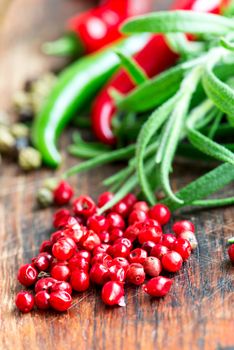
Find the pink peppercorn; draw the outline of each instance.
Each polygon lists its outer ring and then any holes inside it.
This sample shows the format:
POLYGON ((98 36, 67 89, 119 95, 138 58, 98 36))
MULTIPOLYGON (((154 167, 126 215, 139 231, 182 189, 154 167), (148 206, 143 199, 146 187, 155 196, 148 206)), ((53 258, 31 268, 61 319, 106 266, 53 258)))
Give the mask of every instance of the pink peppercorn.
POLYGON ((158 276, 153 278, 144 285, 143 286, 143 290, 148 294, 153 297, 164 297, 170 291, 172 284, 172 280, 168 278, 162 276, 158 276))

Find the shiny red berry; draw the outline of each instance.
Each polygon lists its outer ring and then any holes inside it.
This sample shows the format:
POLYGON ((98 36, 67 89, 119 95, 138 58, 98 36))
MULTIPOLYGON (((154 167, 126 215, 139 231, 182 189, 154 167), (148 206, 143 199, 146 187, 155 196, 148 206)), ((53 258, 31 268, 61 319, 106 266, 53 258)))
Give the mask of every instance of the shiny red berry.
POLYGON ((174 244, 176 240, 176 237, 172 234, 164 234, 162 237, 162 245, 166 246, 167 248, 171 250, 172 249, 173 249, 174 244))
POLYGON ((109 277, 112 281, 123 282, 125 282, 124 281, 126 277, 126 270, 121 266, 117 264, 116 264, 109 267, 109 277))
POLYGON ((129 209, 129 208, 126 203, 122 200, 123 201, 119 201, 116 205, 113 206, 112 210, 120 215, 124 218, 128 215, 129 209))
POLYGON ((169 251, 168 253, 163 256, 161 261, 164 269, 170 272, 176 272, 180 270, 182 266, 183 260, 179 253, 178 253, 174 251, 169 251))
POLYGON ((158 245, 154 242, 150 241, 147 241, 142 244, 142 249, 146 251, 148 255, 150 255, 152 248, 156 245, 158 245))
POLYGON ((47 252, 51 253, 53 244, 50 240, 46 240, 44 241, 43 241, 41 245, 39 250, 41 254, 43 252, 47 252))
POLYGON ((111 256, 115 258, 118 257, 124 257, 124 258, 128 256, 130 252, 130 248, 125 245, 126 244, 120 243, 116 243, 111 247, 109 248, 112 248, 108 250, 108 252, 111 256))
POLYGON ((231 262, 234 263, 234 244, 231 244, 228 249, 228 254, 231 262))
POLYGON ((78 253, 74 255, 70 260, 69 258, 68 264, 70 271, 72 271, 78 268, 81 270, 86 271, 86 272, 89 271, 90 265, 90 264, 89 260, 84 257, 81 256, 78 251, 78 253))
POLYGON ((198 242, 195 235, 192 231, 185 231, 183 232, 176 237, 181 238, 188 240, 191 246, 191 249, 194 250, 197 248, 198 244, 198 242))
POLYGON ((104 231, 108 230, 109 226, 109 222, 108 221, 104 216, 100 215, 94 215, 90 217, 89 216, 87 223, 88 228, 94 231, 94 232, 99 234, 100 233, 104 231))
POLYGON ((66 311, 70 307, 72 303, 72 299, 70 294, 64 291, 59 291, 55 292, 52 292, 50 295, 50 306, 57 311, 62 312, 66 311))
POLYGON ((178 253, 179 253, 183 260, 187 260, 191 254, 191 246, 188 240, 186 240, 182 238, 177 238, 177 239, 174 244, 173 249, 175 251, 178 253))
POLYGON ((149 211, 149 207, 147 203, 144 201, 140 201, 136 202, 133 206, 133 210, 137 210, 144 211, 146 214, 149 211))
POLYGON ((137 222, 136 224, 128 226, 124 233, 124 237, 129 239, 132 242, 136 241, 136 239, 137 239, 140 232, 142 226, 140 226, 137 222))
POLYGON ((110 192, 105 192, 101 194, 98 198, 98 206, 99 208, 103 206, 109 202, 114 196, 114 194, 110 192))
POLYGON ((125 223, 123 218, 119 214, 114 212, 110 212, 107 216, 107 217, 109 224, 109 229, 111 230, 115 228, 118 228, 122 230, 125 228, 125 223))
POLYGON ((53 216, 53 226, 56 228, 65 227, 68 222, 68 221, 71 216, 69 210, 65 209, 61 209, 57 211, 56 211, 54 215, 53 216))
POLYGON ((186 231, 190 231, 194 233, 195 232, 195 228, 193 223, 187 220, 181 220, 183 221, 179 221, 174 224, 172 228, 176 235, 180 235, 182 232, 186 231))
MULTIPOLYGON (((59 259, 57 260, 62 260, 62 261, 70 259, 74 254, 75 252, 75 247, 73 243, 72 245, 72 242, 66 238, 61 238, 63 239, 60 239, 53 245, 52 252, 55 258, 59 259)), ((73 242, 74 244, 74 241, 73 242)))
POLYGON ((57 282, 57 280, 54 280, 56 279, 49 277, 45 277, 47 278, 43 278, 37 281, 37 283, 35 285, 35 293, 37 293, 41 291, 49 291, 53 284, 57 282))
POLYGON ((47 252, 43 252, 38 255, 38 256, 33 258, 32 261, 33 264, 38 270, 43 271, 47 271, 50 266, 53 260, 53 259, 52 255, 47 252))
POLYGON ((143 264, 145 260, 147 257, 147 252, 144 250, 140 248, 135 248, 137 249, 132 250, 129 255, 128 259, 130 263, 138 263, 143 264))
POLYGON ((110 244, 102 243, 93 250, 93 255, 95 255, 99 253, 106 253, 108 249, 110 246, 110 244))
POLYGON ((61 263, 56 263, 53 267, 50 272, 51 273, 51 277, 57 279, 59 281, 67 281, 69 278, 71 273, 69 268, 67 264, 61 263))
POLYGON ((125 271, 127 271, 129 267, 130 264, 129 264, 128 260, 122 257, 116 257, 118 258, 114 258, 111 265, 114 266, 112 265, 117 265, 123 267, 125 271))
POLYGON ((18 271, 18 275, 17 277, 19 282, 23 285, 27 287, 31 286, 32 285, 36 282, 38 275, 38 273, 34 266, 31 264, 28 264, 21 266, 19 270, 18 271))
POLYGON ((71 275, 70 282, 72 289, 79 292, 83 292, 85 291, 89 288, 90 284, 89 274, 87 272, 77 269, 73 271, 71 275))
POLYGON ((155 224, 153 225, 150 223, 143 223, 143 225, 138 236, 139 243, 142 244, 145 242, 150 241, 154 241, 152 242, 159 243, 161 240, 162 234, 162 230, 160 226, 155 224))
POLYGON ((150 253, 150 255, 157 258, 161 260, 163 256, 169 252, 169 249, 165 246, 159 243, 160 244, 156 244, 152 249, 150 253))
POLYGON ((26 313, 30 312, 33 308, 34 304, 34 298, 32 294, 26 291, 22 291, 18 293, 15 300, 15 303, 17 307, 21 312, 26 313))
POLYGON ((160 225, 164 225, 168 223, 170 219, 171 215, 170 210, 165 205, 161 204, 156 204, 156 205, 152 207, 149 211, 149 217, 153 219, 158 221, 160 225))
POLYGON ((112 243, 116 241, 118 239, 123 237, 124 233, 121 229, 117 228, 115 228, 111 230, 110 233, 110 242, 112 243))
POLYGON ((151 256, 146 258, 143 264, 144 269, 146 274, 152 277, 156 277, 159 276, 162 270, 162 266, 161 262, 158 258, 151 256))
POLYGON ((39 310, 40 309, 45 310, 49 308, 50 306, 49 302, 50 298, 50 294, 48 292, 44 291, 39 291, 41 292, 36 293, 35 298, 35 303, 39 310))
POLYGON ((88 196, 81 196, 74 200, 73 205, 73 210, 76 215, 80 215, 85 217, 87 218, 95 214, 96 210, 96 205, 92 198, 88 196))
POLYGON ((172 280, 168 278, 161 276, 157 276, 159 277, 155 277, 150 280, 143 286, 143 290, 148 294, 153 297, 164 297, 170 291, 172 284, 172 280))
POLYGON ((54 197, 54 202, 58 205, 63 205, 68 203, 72 197, 74 193, 72 188, 69 183, 65 181, 61 181, 56 188, 53 193, 54 197))
POLYGON ((125 306, 124 297, 124 290, 122 284, 118 282, 114 281, 109 281, 103 286, 101 295, 103 302, 107 305, 112 306, 117 305, 121 306, 125 306))
POLYGON ((121 200, 126 203, 129 209, 131 210, 133 206, 137 201, 137 199, 135 195, 131 193, 128 194, 121 200))
POLYGON ((128 268, 126 277, 127 281, 135 285, 138 285, 143 284, 143 283, 145 279, 145 274, 144 269, 142 265, 137 263, 132 263, 134 264, 130 264, 129 268, 128 268))
POLYGON ((94 231, 90 230, 88 230, 87 234, 86 234, 82 240, 81 239, 83 249, 90 251, 92 251, 101 244, 101 241, 99 237, 94 231))
POLYGON ((104 252, 105 253, 99 253, 93 256, 91 263, 91 265, 93 265, 97 263, 102 264, 108 267, 109 266, 111 265, 113 259, 112 258, 110 255, 104 252))
POLYGON ((135 223, 140 222, 144 222, 148 217, 147 213, 146 212, 141 210, 136 210, 136 209, 132 211, 129 216, 128 221, 129 224, 132 225, 135 223))
POLYGON ((65 281, 56 281, 50 288, 49 290, 50 292, 65 291, 70 294, 72 294, 72 289, 70 283, 69 283, 65 281))
POLYGON ((105 231, 102 232, 98 234, 98 235, 100 239, 101 242, 104 243, 109 243, 110 241, 110 236, 109 232, 105 231))
POLYGON ((90 271, 90 278, 92 282, 99 285, 103 285, 105 283, 109 280, 109 268, 102 264, 97 263, 93 265, 90 271))

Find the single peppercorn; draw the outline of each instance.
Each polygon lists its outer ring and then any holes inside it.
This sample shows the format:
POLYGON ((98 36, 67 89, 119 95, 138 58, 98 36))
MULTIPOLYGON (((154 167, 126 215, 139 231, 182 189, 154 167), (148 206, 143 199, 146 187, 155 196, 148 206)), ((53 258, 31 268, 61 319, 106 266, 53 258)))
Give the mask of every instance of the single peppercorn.
POLYGON ((137 249, 132 250, 129 255, 128 259, 130 263, 138 263, 143 264, 147 257, 147 252, 144 250, 140 248, 135 248, 137 249))
POLYGON ((143 264, 144 270, 146 274, 152 277, 156 277, 159 276, 162 270, 162 265, 160 260, 156 257, 151 256, 146 258, 143 264))
POLYGON ((50 306, 57 311, 62 312, 66 311, 70 307, 72 303, 72 299, 70 294, 64 291, 59 291, 55 292, 52 292, 50 295, 50 306))
POLYGON ((40 309, 45 310, 49 308, 50 306, 49 302, 50 298, 50 294, 47 291, 43 290, 44 291, 39 291, 35 296, 35 303, 39 310, 40 309))
POLYGON ((159 222, 160 225, 164 225, 168 223, 170 219, 171 215, 170 210, 165 205, 161 204, 156 204, 156 205, 152 207, 149 211, 149 217, 159 222))
POLYGON ((42 164, 42 160, 41 155, 37 150, 31 147, 28 147, 24 148, 19 151, 18 162, 20 167, 25 171, 29 171, 34 170, 40 168, 42 164))
POLYGON ((18 281, 23 285, 27 287, 31 286, 32 285, 36 282, 38 274, 38 273, 33 264, 26 264, 22 266, 21 266, 19 270, 18 271, 18 281))
POLYGON ((92 282, 98 285, 102 285, 108 281, 109 279, 109 269, 105 265, 98 263, 97 263, 93 265, 90 271, 90 278, 92 282))
POLYGON ((53 194, 54 198, 54 202, 58 205, 63 205, 69 203, 74 193, 72 188, 68 182, 64 181, 60 181, 56 188, 54 189, 53 194))
POLYGON ((53 203, 54 198, 53 197, 53 193, 49 190, 46 188, 40 188, 37 193, 37 197, 36 195, 37 201, 41 207, 45 208, 52 205, 53 203))
POLYGON ((101 295, 103 302, 107 305, 112 306, 117 305, 121 306, 125 306, 124 295, 124 290, 121 283, 114 281, 109 281, 103 286, 101 295))
POLYGON ((187 220, 177 221, 172 227, 173 232, 174 231, 176 235, 180 235, 182 232, 186 231, 190 231, 194 233, 195 232, 195 228, 193 223, 187 220))
POLYGON ((132 263, 134 264, 130 264, 129 268, 128 268, 126 277, 127 281, 135 285, 138 285, 143 284, 143 283, 145 279, 145 274, 144 269, 142 265, 138 263, 132 263))
POLYGON ((143 290, 148 294, 153 297, 164 297, 170 291, 172 284, 172 280, 168 278, 162 276, 158 276, 153 278, 144 285, 143 286, 143 290))
POLYGON ((162 264, 164 269, 170 272, 176 272, 180 270, 182 266, 183 260, 179 253, 178 253, 174 251, 169 251, 169 252, 165 254, 162 258, 162 264))
POLYGON ((26 291, 22 291, 18 293, 15 300, 15 303, 17 307, 21 312, 26 313, 30 312, 33 309, 34 305, 34 298, 32 294, 26 291))
POLYGON ((71 275, 70 282, 72 289, 79 292, 83 292, 87 290, 89 288, 90 282, 89 274, 87 272, 79 270, 80 269, 75 269, 72 273, 71 275))

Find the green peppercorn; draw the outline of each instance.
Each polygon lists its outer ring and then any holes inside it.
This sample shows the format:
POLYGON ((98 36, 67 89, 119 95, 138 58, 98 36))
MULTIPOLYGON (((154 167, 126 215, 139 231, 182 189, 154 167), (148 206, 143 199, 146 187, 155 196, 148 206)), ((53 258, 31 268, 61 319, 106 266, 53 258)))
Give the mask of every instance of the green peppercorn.
POLYGON ((59 181, 59 179, 57 178, 50 178, 46 179, 43 183, 43 187, 51 191, 54 191, 58 185, 59 181))
POLYGON ((32 110, 31 101, 31 97, 29 93, 22 91, 18 91, 13 97, 13 103, 15 108, 17 112, 19 112, 27 110, 32 110))
POLYGON ((50 206, 53 202, 53 192, 46 188, 41 188, 37 193, 37 200, 41 207, 46 207, 50 206))
POLYGON ((41 154, 35 149, 31 147, 27 147, 25 148, 20 150, 19 153, 18 161, 19 165, 23 170, 28 171, 40 168, 42 163, 41 154))
POLYGON ((15 138, 25 138, 29 136, 29 129, 25 124, 21 123, 16 123, 15 125, 14 123, 10 129, 10 131, 15 138))
POLYGON ((10 132, 8 128, 4 126, 0 126, 0 152, 5 153, 10 153, 14 148, 16 140, 10 132))

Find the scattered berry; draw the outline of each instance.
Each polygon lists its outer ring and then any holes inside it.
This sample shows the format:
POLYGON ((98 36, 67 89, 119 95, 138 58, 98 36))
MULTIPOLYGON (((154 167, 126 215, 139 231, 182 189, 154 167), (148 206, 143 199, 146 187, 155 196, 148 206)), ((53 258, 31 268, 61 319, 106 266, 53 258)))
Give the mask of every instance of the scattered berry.
POLYGON ((162 257, 162 264, 164 269, 170 272, 175 272, 179 271, 182 265, 183 261, 183 260, 179 253, 178 253, 174 251, 170 251, 162 257))
POLYGON ((195 232, 195 228, 193 223, 189 221, 185 220, 181 220, 183 221, 179 221, 175 223, 172 227, 173 230, 177 236, 181 234, 182 232, 186 231, 190 231, 194 233, 195 232))
POLYGON ((32 294, 26 291, 22 291, 18 293, 15 300, 15 303, 17 307, 21 312, 26 313, 30 312, 33 309, 34 305, 34 298, 32 294))
POLYGON ((18 276, 17 277, 19 282, 23 285, 27 287, 31 286, 32 285, 36 282, 38 274, 37 270, 35 268, 32 264, 27 264, 22 266, 21 266, 18 272, 18 276))
POLYGON ((152 277, 156 277, 159 276, 162 270, 162 265, 160 260, 156 257, 151 256, 146 258, 143 264, 144 270, 146 274, 152 277))
POLYGON ((137 263, 132 263, 134 264, 130 264, 129 268, 128 268, 126 277, 128 282, 133 283, 131 284, 138 285, 143 284, 143 283, 145 279, 145 274, 144 269, 142 265, 137 263))
POLYGON ((121 306, 125 306, 124 297, 124 290, 121 283, 114 281, 109 281, 103 286, 101 295, 102 297, 103 302, 107 305, 112 306, 117 305, 121 306))
POLYGON ((50 298, 49 303, 50 301, 50 306, 57 311, 62 312, 66 311, 70 307, 72 303, 72 299, 70 294, 64 291, 56 291, 58 292, 53 292, 50 294, 50 298))
POLYGON ((172 284, 172 280, 168 278, 161 276, 157 276, 159 277, 155 277, 150 280, 144 285, 143 286, 143 290, 148 294, 153 297, 162 297, 166 295, 170 291, 172 284))
POLYGON ((160 225, 164 225, 168 223, 170 219, 171 215, 170 211, 169 210, 165 205, 161 204, 156 204, 156 205, 152 207, 149 211, 149 217, 157 221, 160 225))
POLYGON ((54 202, 58 205, 63 205, 69 203, 74 193, 72 188, 69 183, 65 181, 61 181, 58 185, 53 192, 54 198, 54 202))

